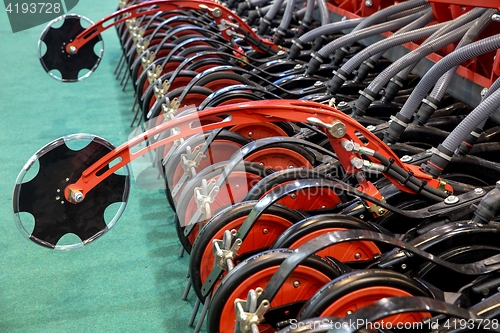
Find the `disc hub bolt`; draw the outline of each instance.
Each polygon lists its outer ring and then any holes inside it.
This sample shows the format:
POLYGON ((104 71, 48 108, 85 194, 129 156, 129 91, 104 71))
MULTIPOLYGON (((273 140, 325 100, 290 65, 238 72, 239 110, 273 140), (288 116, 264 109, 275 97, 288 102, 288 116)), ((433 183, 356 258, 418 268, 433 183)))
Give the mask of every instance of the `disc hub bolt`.
POLYGON ((300 286, 300 282, 296 280, 296 281, 293 282, 293 284, 294 288, 298 288, 300 286))
POLYGON ((453 195, 448 196, 444 201, 447 204, 454 204, 458 202, 459 200, 459 198, 453 195))

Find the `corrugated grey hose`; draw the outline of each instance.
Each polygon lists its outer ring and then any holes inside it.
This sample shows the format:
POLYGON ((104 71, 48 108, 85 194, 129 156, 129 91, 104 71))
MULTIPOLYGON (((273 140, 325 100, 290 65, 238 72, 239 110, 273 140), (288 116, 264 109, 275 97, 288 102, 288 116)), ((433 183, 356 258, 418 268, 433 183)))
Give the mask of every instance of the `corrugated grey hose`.
POLYGON ((320 17, 320 21, 321 25, 325 25, 329 23, 330 23, 330 13, 327 7, 326 0, 317 0, 317 3, 319 11, 320 17))
POLYGON ((242 16, 245 12, 246 10, 250 10, 256 7, 264 5, 269 1, 267 0, 245 0, 245 1, 238 4, 237 11, 236 10, 237 15, 242 16))
MULTIPOLYGON (((384 141, 390 143, 396 142, 401 134, 407 126, 411 119, 413 113, 427 93, 434 85, 437 80, 448 70, 470 59, 495 50, 500 49, 500 33, 491 37, 486 38, 463 47, 446 56, 432 67, 424 76, 417 85, 401 110, 397 113, 385 134, 384 141)), ((465 135, 469 134, 474 128, 473 126, 465 135)), ((449 156, 452 156, 453 152, 452 150, 449 156)))
POLYGON ((333 34, 339 32, 343 30, 351 29, 357 25, 365 19, 363 18, 359 18, 355 19, 335 22, 324 25, 314 29, 293 40, 292 41, 292 45, 290 48, 288 58, 292 59, 296 58, 300 51, 304 48, 305 44, 323 35, 333 34))
MULTIPOLYGON (((470 151, 472 147, 478 140, 488 119, 486 118, 465 138, 455 152, 456 155, 467 155, 470 151)), ((500 80, 497 79, 490 87, 487 92, 483 98, 483 100, 489 97, 493 92, 497 91, 500 87, 500 80)), ((495 113, 498 112, 500 108, 493 112, 495 113)), ((496 118, 494 121, 499 122, 496 118)))
MULTIPOLYGON (((273 36, 273 42, 277 45, 281 45, 282 42, 284 37, 286 36, 286 32, 291 21, 295 10, 297 0, 289 0, 286 6, 285 11, 281 19, 281 21, 273 36)), ((323 0, 318 0, 321 1, 323 0)))
MULTIPOLYGON (((389 82, 385 92, 385 97, 395 95, 403 85, 405 78, 401 77, 402 73, 409 69, 408 74, 421 59, 429 54, 421 51, 428 50, 428 43, 435 43, 435 40, 454 31, 459 28, 463 28, 464 24, 471 24, 470 22, 484 13, 487 10, 483 8, 474 8, 474 9, 452 21, 448 23, 433 34, 415 50, 409 53, 396 61, 381 72, 362 92, 360 96, 353 106, 353 115, 361 116, 365 114, 369 106, 375 99, 382 88, 389 82)), ((391 98, 386 99, 391 101, 391 98)))
POLYGON ((384 70, 363 91, 360 91, 360 96, 352 107, 353 111, 352 116, 363 116, 370 105, 376 98, 378 93, 382 88, 384 83, 388 81, 387 77, 390 77, 396 73, 402 68, 419 61, 426 56, 459 39, 463 36, 473 23, 469 22, 461 27, 440 37, 433 40, 433 41, 421 46, 415 50, 409 53, 396 61, 384 70), (387 79, 385 80, 375 80, 380 77, 387 79))
POLYGON ((312 22, 312 18, 314 10, 316 6, 316 1, 314 0, 307 0, 306 11, 304 16, 298 28, 297 27, 295 38, 297 38, 301 36, 308 31, 312 22))
MULTIPOLYGON (((322 25, 306 33, 299 37, 292 40, 292 45, 289 51, 288 59, 295 59, 306 44, 314 40, 313 50, 318 49, 322 46, 326 39, 324 36, 355 28, 358 24, 365 20, 365 18, 358 18, 355 19, 340 21, 322 25)), ((400 18, 416 13, 426 8, 428 6, 421 6, 409 10, 397 13, 387 18, 387 21, 391 21, 400 18)))
POLYGON ((308 64, 306 74, 310 75, 314 73, 327 58, 324 54, 324 50, 327 48, 336 49, 353 43, 361 39, 385 32, 397 29, 408 24, 424 14, 421 12, 412 15, 366 28, 349 34, 336 39, 328 44, 316 53, 311 53, 311 59, 308 64))
POLYGON ((431 21, 434 17, 431 9, 430 8, 426 14, 401 29, 390 37, 373 44, 360 51, 345 63, 341 68, 334 72, 334 76, 329 84, 328 91, 332 94, 337 93, 350 74, 356 70, 365 60, 371 57, 378 56, 380 57, 385 51, 395 46, 412 41, 418 40, 429 36, 440 28, 444 23, 423 28, 420 28, 431 21))
MULTIPOLYGON (((357 71, 354 81, 358 82, 362 82, 368 75, 374 67, 379 59, 381 58, 384 52, 379 53, 374 55, 367 59, 360 65, 357 71)), ((431 21, 434 17, 432 9, 429 9, 429 14, 426 14, 416 21, 411 23, 408 25, 397 31, 394 35, 398 35, 410 31, 423 27, 430 22, 425 19, 429 18, 431 21)))
MULTIPOLYGON (((480 17, 487 9, 478 7, 473 9, 457 18, 449 22, 449 26, 445 26, 434 34, 430 36, 427 40, 421 44, 424 45, 432 40, 458 28, 464 24, 480 17)), ((397 94, 412 71, 418 63, 416 62, 412 64, 401 70, 395 77, 391 77, 385 92, 384 100, 388 102, 393 100, 393 99, 397 94)))
MULTIPOLYGON (((486 98, 470 113, 469 113, 441 144, 435 149, 433 149, 433 154, 428 162, 423 166, 424 171, 436 177, 440 175, 442 171, 447 165, 451 159, 455 150, 459 147, 463 140, 496 110, 500 107, 500 89, 497 89, 486 98)), ((500 35, 496 35, 494 39, 498 40, 498 46, 495 48, 500 48, 500 35)))
MULTIPOLYGON (((393 5, 379 11, 374 14, 370 15, 362 24, 354 29, 351 33, 355 33, 358 31, 368 27, 382 22, 387 21, 390 16, 416 7, 425 6, 425 8, 429 8, 429 3, 425 0, 412 0, 393 5)), ((350 44, 344 47, 339 49, 332 48, 325 50, 323 56, 327 56, 335 52, 334 61, 333 60, 334 65, 339 65, 348 53, 350 44)))
MULTIPOLYGON (((441 77, 435 85, 432 91, 426 99, 424 99, 419 111, 416 113, 414 123, 418 125, 425 125, 436 109, 438 109, 441 101, 450 83, 454 76, 458 66, 455 66, 441 77)), ((464 36, 455 49, 458 49, 473 42, 480 34, 492 21, 491 16, 499 12, 495 9, 490 9, 485 12, 474 24, 464 36)))
POLYGON ((258 28, 258 34, 260 35, 264 35, 271 24, 272 21, 275 17, 281 8, 283 4, 284 0, 275 0, 270 9, 262 19, 258 28))

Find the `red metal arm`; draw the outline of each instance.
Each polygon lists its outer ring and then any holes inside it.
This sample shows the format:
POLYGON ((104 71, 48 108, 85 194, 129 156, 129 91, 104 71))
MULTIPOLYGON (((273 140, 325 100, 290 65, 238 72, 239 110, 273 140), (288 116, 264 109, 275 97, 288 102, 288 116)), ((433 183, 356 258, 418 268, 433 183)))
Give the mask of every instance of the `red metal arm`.
MULTIPOLYGON (((221 32, 226 40, 231 40, 231 36, 227 32, 231 27, 223 23, 228 22, 231 24, 235 24, 249 36, 254 38, 263 44, 275 50, 280 48, 270 41, 260 37, 239 17, 227 8, 213 1, 201 0, 187 0, 183 1, 171 0, 157 0, 142 3, 122 9, 100 20, 82 32, 70 43, 66 47, 66 51, 71 54, 77 53, 79 49, 89 41, 107 29, 130 19, 141 16, 154 14, 160 11, 169 11, 183 9, 198 10, 208 12, 211 14, 217 24, 222 27, 221 32)), ((258 51, 259 45, 254 45, 258 51)))
MULTIPOLYGON (((326 132, 333 147, 346 172, 353 173, 357 171, 351 164, 351 158, 360 156, 355 153, 346 151, 342 146, 342 140, 351 140, 363 147, 373 149, 389 159, 394 160, 394 164, 408 171, 412 171, 417 178, 427 180, 429 185, 437 188, 441 185, 439 181, 422 172, 418 167, 402 163, 392 150, 373 134, 347 115, 333 108, 315 102, 291 100, 275 100, 271 101, 257 101, 221 106, 197 112, 163 123, 132 139, 109 153, 84 171, 77 182, 68 186, 65 191, 66 198, 70 201, 70 192, 79 191, 84 195, 104 179, 135 159, 149 152, 181 138, 188 137, 196 133, 243 124, 256 124, 264 122, 307 122, 307 118, 314 117, 326 124, 331 124, 340 121, 346 128, 345 134, 340 138, 335 138, 326 132), (156 135, 176 127, 181 132, 158 141, 153 142, 148 146, 132 154, 133 148, 156 135), (367 144, 360 141, 359 134, 366 138, 367 144), (221 121, 213 121, 219 117, 221 121), (108 170, 104 169, 109 166, 108 170), (198 124, 206 124, 202 126, 198 124)), ((386 175, 397 187, 406 192, 415 193, 387 175, 386 175)))

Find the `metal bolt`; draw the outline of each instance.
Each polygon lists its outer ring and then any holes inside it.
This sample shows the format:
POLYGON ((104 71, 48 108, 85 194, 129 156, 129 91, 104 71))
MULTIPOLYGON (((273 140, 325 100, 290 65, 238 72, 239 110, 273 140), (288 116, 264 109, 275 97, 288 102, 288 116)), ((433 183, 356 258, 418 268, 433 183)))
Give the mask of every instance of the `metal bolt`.
POLYGON ((357 260, 361 258, 361 254, 359 253, 355 253, 354 258, 357 260))
POLYGON ((366 0, 365 3, 365 4, 367 7, 371 7, 373 4, 372 5, 372 0, 366 0))
POLYGON ((351 141, 347 140, 343 140, 341 143, 342 147, 347 151, 352 151, 354 148, 354 143, 351 141))
POLYGON ((346 315, 348 315, 352 314, 352 310, 351 312, 350 310, 346 312, 346 315))
POLYGON ((484 192, 485 191, 481 188, 478 188, 474 189, 474 194, 479 195, 483 194, 484 192))
POLYGON ((324 205, 320 208, 322 209, 326 209, 326 206, 324 205))
POLYGON ((59 193, 60 193, 60 189, 57 189, 56 192, 59 193))
POLYGON ((488 92, 488 88, 483 88, 481 91, 480 96, 481 94, 481 98, 484 98, 488 92))
POLYGON ((498 14, 493 14, 491 18, 493 21, 499 22, 500 20, 500 15, 498 14))
POLYGON ((369 131, 372 131, 376 129, 377 128, 373 125, 369 125, 365 128, 369 131))
POLYGON ((403 155, 405 156, 402 156, 400 160, 402 161, 400 162, 406 163, 410 162, 414 159, 412 157, 408 155, 403 155))
POLYGON ((300 64, 298 64, 294 66, 294 69, 301 69, 303 66, 300 64))
POLYGON ((58 201, 60 200, 60 196, 56 196, 55 200, 58 201))
POLYGON ((444 201, 447 204, 454 204, 458 202, 459 200, 459 198, 453 195, 448 196, 444 201))
POLYGON ((323 85, 323 82, 321 81, 316 81, 314 84, 315 87, 318 87, 323 85))
POLYGON ((235 187, 236 190, 240 189, 240 185, 238 184, 236 184, 235 187))
POLYGON ((294 288, 298 288, 300 286, 300 282, 296 280, 296 281, 293 282, 293 284, 294 288))
POLYGON ((265 228, 262 230, 263 234, 268 234, 269 230, 266 228, 265 228))
POLYGON ((497 290, 500 292, 500 286, 496 288, 498 289, 497 290))
POLYGON ((401 266, 401 267, 403 270, 407 268, 407 265, 403 263, 401 266))
POLYGON ((357 169, 361 169, 363 166, 363 159, 357 158, 358 157, 353 157, 351 160, 351 164, 357 169))
POLYGON ((382 208, 379 208, 378 210, 378 214, 381 215, 385 214, 386 213, 386 209, 382 208))
POLYGON ((496 184, 496 188, 500 189, 500 181, 497 181, 496 184))
POLYGON ((347 102, 343 101, 340 102, 336 105, 339 107, 344 107, 348 105, 347 102))
POLYGON ((253 132, 249 131, 251 132, 248 132, 248 136, 251 137, 253 136, 253 132))
POLYGON ((362 214, 358 217, 361 219, 364 219, 365 216, 362 214))
POLYGON ((287 168, 291 169, 296 168, 292 165, 291 165, 287 168))
POLYGON ((296 197, 296 194, 292 194, 289 196, 293 199, 297 198, 296 197))
POLYGON ((68 49, 68 53, 72 55, 75 55, 77 52, 77 48, 74 46, 69 46, 68 49))
POLYGON ((336 120, 331 126, 328 130, 331 135, 336 138, 342 138, 346 133, 346 127, 341 121, 337 120, 336 120))
POLYGON ((260 162, 262 163, 259 163, 260 166, 264 166, 264 163, 260 162))
POLYGON ((72 198, 75 202, 79 203, 83 201, 84 197, 83 193, 79 192, 81 191, 77 191, 72 194, 72 198))

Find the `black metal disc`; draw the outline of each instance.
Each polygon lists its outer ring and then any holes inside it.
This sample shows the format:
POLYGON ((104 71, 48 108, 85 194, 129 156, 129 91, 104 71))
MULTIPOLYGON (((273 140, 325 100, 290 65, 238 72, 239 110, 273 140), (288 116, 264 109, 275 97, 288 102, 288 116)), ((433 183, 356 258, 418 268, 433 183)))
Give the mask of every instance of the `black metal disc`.
POLYGON ((102 41, 101 35, 96 36, 79 49, 75 55, 67 53, 66 46, 84 30, 81 24, 82 19, 89 20, 78 15, 64 15, 51 22, 42 33, 39 44, 39 55, 41 63, 44 68, 52 77, 65 82, 71 82, 80 81, 89 75, 92 71, 96 69, 101 59, 102 53, 102 48, 100 56, 95 54, 94 47, 98 42, 102 41), (79 72, 83 69, 88 69, 90 73, 79 77, 79 72), (60 20, 64 20, 62 26, 58 28, 51 27, 60 20), (42 41, 46 46, 46 52, 42 57, 41 53, 42 41), (61 73, 61 78, 49 72, 52 70, 57 70, 61 73))
MULTIPOLYGON (((81 244, 87 244, 103 234, 112 226, 106 224, 104 214, 107 207, 113 203, 122 202, 124 207, 128 197, 129 189, 129 183, 128 168, 126 175, 119 175, 115 173, 103 180, 99 184, 86 194, 85 198, 81 203, 75 204, 65 201, 64 190, 68 185, 76 182, 80 177, 83 171, 114 148, 105 141, 95 136, 85 148, 76 151, 69 148, 65 143, 66 137, 57 140, 44 147, 29 162, 39 161, 39 170, 35 177, 29 181, 22 183, 22 179, 26 173, 28 167, 24 168, 19 177, 14 192, 14 212, 18 218, 18 225, 28 238, 38 244, 51 248, 55 248, 60 238, 69 233, 77 235, 81 240, 81 244), (34 217, 35 223, 33 231, 29 234, 19 215, 20 211, 29 213, 34 217)), ((119 210, 113 221, 117 220, 123 209, 119 210)))

